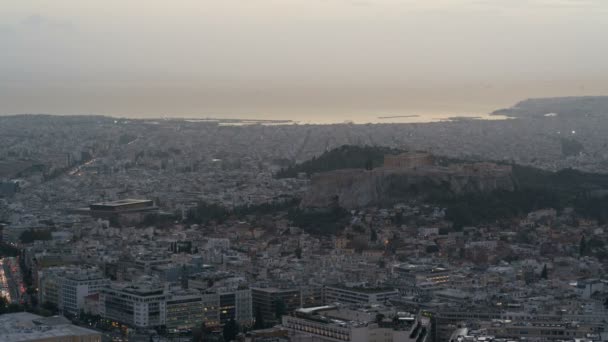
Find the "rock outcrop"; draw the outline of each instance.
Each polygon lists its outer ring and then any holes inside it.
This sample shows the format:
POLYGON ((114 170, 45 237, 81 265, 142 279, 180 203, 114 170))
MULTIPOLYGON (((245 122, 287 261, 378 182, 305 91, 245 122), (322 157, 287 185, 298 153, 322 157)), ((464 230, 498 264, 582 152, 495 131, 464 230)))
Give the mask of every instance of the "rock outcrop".
POLYGON ((511 167, 487 163, 477 163, 473 164, 459 164, 446 167, 433 166, 407 169, 398 169, 380 168, 372 170, 349 169, 332 171, 313 175, 310 188, 301 202, 301 207, 326 207, 336 203, 347 209, 359 208, 372 205, 386 205, 410 199, 422 199, 436 195, 442 196, 476 192, 487 192, 500 189, 510 191, 514 190, 514 184, 511 167))

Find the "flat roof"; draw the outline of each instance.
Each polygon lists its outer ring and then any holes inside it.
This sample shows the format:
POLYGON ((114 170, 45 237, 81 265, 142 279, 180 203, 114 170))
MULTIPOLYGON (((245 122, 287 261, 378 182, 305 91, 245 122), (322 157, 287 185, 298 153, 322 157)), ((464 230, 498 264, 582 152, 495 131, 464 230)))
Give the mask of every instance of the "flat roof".
POLYGON ((93 203, 92 205, 101 206, 120 206, 134 204, 144 204, 152 202, 152 200, 142 199, 120 199, 120 200, 101 202, 97 203, 93 203))
POLYGON ((326 306, 322 306, 306 308, 300 308, 295 311, 306 314, 311 314, 315 312, 329 310, 336 309, 337 307, 332 305, 328 305, 326 306))
POLYGON ((252 287, 251 290, 255 290, 263 292, 272 293, 284 293, 288 292, 299 291, 299 289, 297 288, 287 288, 267 287, 252 287))
POLYGON ((74 325, 70 323, 65 323, 64 319, 57 317, 53 317, 45 318, 41 316, 25 312, 18 312, 20 313, 4 314, 0 317, 0 342, 13 342, 24 341, 41 340, 60 337, 91 336, 94 335, 100 336, 99 332, 74 325))
POLYGON ((397 292, 399 291, 392 287, 364 287, 358 286, 350 287, 339 284, 335 285, 330 285, 325 287, 330 288, 349 291, 361 293, 370 294, 393 293, 397 292))

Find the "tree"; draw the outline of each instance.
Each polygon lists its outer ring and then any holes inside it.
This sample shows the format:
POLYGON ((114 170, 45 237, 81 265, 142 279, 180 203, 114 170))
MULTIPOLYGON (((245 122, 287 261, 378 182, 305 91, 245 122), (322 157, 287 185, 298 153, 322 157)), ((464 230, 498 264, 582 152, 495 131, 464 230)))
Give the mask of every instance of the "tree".
POLYGON ((375 318, 375 322, 377 323, 381 323, 382 321, 385 317, 385 315, 381 313, 378 313, 375 318))
POLYGON ((236 321, 235 321, 233 317, 229 322, 224 325, 223 330, 223 334, 224 340, 225 342, 229 342, 235 340, 239 332, 239 327, 236 321))
POLYGON ((519 230, 521 231, 518 231, 515 238, 516 242, 524 244, 531 244, 533 241, 533 239, 528 231, 523 230, 519 230))
POLYGON ((0 314, 5 313, 7 309, 8 304, 6 298, 1 296, 0 297, 0 314))
POLYGON ((5 243, 0 243, 0 257, 14 257, 18 256, 20 252, 19 249, 15 248, 15 247, 5 243))
POLYGON ((370 231, 370 241, 372 242, 376 242, 378 238, 378 236, 375 230, 375 229, 372 228, 370 231))
POLYGON ((465 248, 459 248, 459 259, 464 259, 466 257, 466 253, 465 248))
POLYGON ((426 253, 428 253, 430 254, 439 252, 439 247, 436 245, 431 245, 426 247, 426 253))
POLYGON ((39 230, 30 229, 25 231, 20 235, 20 241, 23 243, 32 243, 33 241, 40 240, 51 240, 52 238, 51 231, 47 229, 39 230))
POLYGON ((275 176, 277 178, 290 178, 295 177, 302 172, 309 175, 316 173, 324 172, 341 169, 349 169, 354 168, 359 169, 363 167, 369 171, 376 165, 382 165, 385 155, 398 153, 402 151, 390 148, 373 146, 353 146, 345 145, 326 152, 319 156, 299 164, 289 166, 280 170, 275 176))
POLYGON ((210 332, 205 323, 203 321, 199 327, 195 327, 192 331, 192 342, 201 342, 205 341, 207 336, 210 332))
POLYGON ((281 320, 282 316, 285 315, 286 311, 286 306, 285 302, 281 299, 280 299, 275 302, 275 318, 276 316, 277 320, 281 320))
POLYGON ((605 244, 604 241, 601 240, 594 237, 593 237, 589 239, 586 244, 587 248, 591 250, 603 249, 605 244))
POLYGON ((584 234, 581 238, 579 245, 579 254, 580 256, 584 256, 587 252, 587 245, 586 240, 584 234))
POLYGON ((392 220, 395 225, 400 226, 404 223, 405 220, 404 219, 403 212, 401 211, 397 211, 395 215, 392 220))
POLYGON ((541 272, 541 276, 540 274, 541 279, 548 279, 548 272, 546 263, 543 267, 542 271, 541 272))
POLYGON ((260 307, 258 307, 256 308, 255 317, 255 321, 253 326, 253 330, 265 329, 265 324, 263 315, 262 311, 260 307))
POLYGON ((42 308, 51 312, 54 314, 58 312, 58 308, 56 304, 55 304, 51 302, 47 301, 42 304, 42 308))
POLYGON ((229 211, 220 204, 212 203, 207 203, 199 200, 196 207, 190 208, 187 212, 186 218, 186 222, 190 223, 203 224, 207 224, 212 221, 215 221, 221 223, 227 219, 229 215, 229 211))
POLYGON ((7 310, 10 313, 20 312, 24 310, 24 308, 20 305, 16 303, 12 303, 8 305, 7 310))

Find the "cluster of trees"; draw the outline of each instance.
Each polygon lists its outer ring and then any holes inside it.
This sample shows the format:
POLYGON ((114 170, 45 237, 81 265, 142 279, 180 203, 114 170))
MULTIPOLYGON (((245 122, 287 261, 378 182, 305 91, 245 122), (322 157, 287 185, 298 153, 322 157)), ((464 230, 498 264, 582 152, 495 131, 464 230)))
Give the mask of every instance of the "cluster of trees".
POLYGON ((7 257, 15 257, 19 255, 20 253, 19 249, 9 244, 5 243, 0 243, 0 258, 7 257))
POLYGON ((277 178, 292 178, 303 172, 309 175, 315 173, 324 172, 341 169, 347 169, 352 168, 359 169, 363 168, 370 169, 383 165, 384 156, 388 154, 395 154, 403 151, 387 147, 371 146, 360 146, 344 145, 324 153, 318 157, 314 157, 310 160, 280 170, 276 175, 277 178))
POLYGON ((553 193, 541 190, 526 189, 513 191, 499 190, 488 193, 469 193, 454 198, 441 201, 446 207, 446 219, 453 223, 453 229, 457 231, 462 229, 462 227, 487 222, 494 222, 498 220, 510 218, 528 213, 534 210, 546 208, 561 208, 559 200, 553 193))
POLYGON ((314 235, 334 235, 342 231, 347 224, 349 215, 348 211, 338 206, 334 206, 326 209, 305 209, 295 208, 288 211, 288 219, 296 226, 308 233, 314 235))
POLYGON ((608 175, 604 174, 584 172, 572 169, 564 169, 556 172, 552 172, 526 166, 517 165, 513 165, 513 176, 517 185, 522 188, 544 188, 553 190, 563 194, 576 194, 582 191, 589 191, 603 189, 608 189, 608 175))
POLYGON ((605 260, 608 259, 608 251, 604 241, 597 238, 598 237, 593 237, 588 239, 584 236, 582 236, 579 245, 579 254, 582 258, 582 256, 594 256, 601 260, 605 260))
POLYGON ((173 214, 164 214, 152 213, 144 216, 143 221, 142 219, 141 225, 145 227, 151 226, 155 226, 157 227, 162 226, 166 226, 171 224, 178 219, 178 216, 173 214))
POLYGON ((240 330, 239 324, 233 318, 223 326, 223 335, 224 341, 231 341, 235 340, 240 330))
MULTIPOLYGON (((608 175, 589 173, 568 169, 557 172, 551 172, 525 166, 513 165, 514 191, 498 190, 489 193, 473 192, 456 196, 440 184, 422 184, 418 190, 431 202, 446 208, 446 218, 453 223, 452 230, 459 230, 465 226, 504 220, 524 215, 535 210, 549 208, 560 210, 566 207, 573 207, 579 215, 595 219, 602 223, 608 223, 608 196, 596 196, 608 187, 608 175)), ((221 223, 230 217, 243 217, 249 215, 265 215, 286 211, 293 224, 312 234, 329 235, 340 232, 346 224, 348 216, 347 211, 335 205, 327 209, 305 210, 298 208, 298 199, 293 199, 249 206, 245 206, 229 209, 217 204, 201 202, 195 207, 188 210, 186 220, 190 223, 206 224, 212 221, 221 223)), ((385 154, 400 152, 386 147, 355 146, 342 146, 309 161, 282 170, 276 177, 294 177, 301 171, 308 174, 344 168, 370 168, 381 164, 385 154)), ((402 189, 397 182, 390 190, 398 198, 398 192, 406 191, 411 194, 414 189, 402 189)), ((406 219, 400 213, 392 219, 396 225, 403 223, 406 219)))
POLYGON ((231 217, 242 218, 249 215, 253 215, 257 216, 264 215, 269 215, 296 208, 301 200, 295 198, 291 198, 280 201, 276 201, 252 205, 246 205, 238 206, 232 209, 227 208, 219 204, 213 203, 209 203, 202 201, 198 202, 197 206, 189 209, 186 214, 186 223, 207 224, 212 221, 221 223, 231 217))
POLYGON ((598 220, 602 224, 608 222, 608 196, 593 196, 594 192, 608 189, 608 175, 589 173, 568 169, 556 172, 551 172, 523 166, 513 165, 513 177, 516 187, 514 191, 498 190, 488 193, 470 193, 458 196, 452 196, 448 194, 441 196, 434 196, 432 200, 446 207, 446 218, 452 222, 455 230, 462 228, 463 226, 506 219, 522 215, 538 209, 553 208, 559 211, 566 207, 573 207, 578 215, 598 220))
POLYGON ((234 215, 240 218, 244 217, 248 215, 267 215, 289 210, 298 206, 300 202, 300 200, 296 198, 291 198, 281 201, 276 201, 253 205, 247 205, 239 206, 235 207, 233 211, 234 215))
MULTIPOLYGON (((317 209, 302 209, 298 207, 299 199, 286 200, 288 201, 266 203, 255 205, 243 206, 237 207, 231 210, 219 204, 200 202, 194 207, 188 210, 185 221, 191 224, 207 224, 213 221, 218 223, 222 223, 231 217, 236 217, 241 218, 248 215, 267 215, 287 211, 287 218, 296 226, 311 234, 318 235, 331 235, 342 231, 347 224, 349 215, 348 211, 336 205, 329 208, 317 209)), ((301 258, 301 252, 295 254, 301 258)), ((376 234, 375 230, 372 234, 376 234)))
POLYGON ((12 313, 24 311, 24 308, 20 305, 16 303, 8 303, 6 299, 5 298, 0 296, 0 315, 6 313, 12 313))
MULTIPOLYGON (((535 210, 546 208, 553 208, 560 210, 565 207, 573 207, 581 215, 596 219, 602 223, 608 222, 608 197, 589 196, 596 190, 608 189, 608 175, 589 173, 568 169, 556 172, 551 172, 525 166, 513 165, 513 180, 516 187, 514 191, 499 190, 488 193, 470 193, 456 196, 440 184, 421 184, 418 189, 404 188, 399 186, 397 181, 390 191, 397 197, 399 192, 422 193, 432 202, 447 207, 446 217, 453 222, 453 229, 458 230, 464 226, 496 221, 520 216, 535 210)), ((309 174, 347 168, 372 168, 382 164, 384 155, 401 151, 385 147, 359 146, 346 145, 327 152, 317 158, 281 170, 276 176, 279 178, 294 177, 301 172, 309 174)), ((331 222, 332 217, 326 213, 303 211, 292 209, 289 216, 293 223, 312 233, 332 234, 340 230, 339 225, 331 222), (309 221, 319 218, 318 224, 313 224, 309 221)), ((582 147, 575 141, 561 141, 565 154, 579 153, 582 147)), ((403 217, 398 217, 394 219, 401 222, 403 217)), ((458 161, 448 160, 449 164, 458 161)))
MULTIPOLYGON (((5 313, 28 312, 36 314, 42 316, 47 317, 55 315, 58 313, 58 308, 54 305, 50 303, 46 302, 41 305, 33 302, 31 306, 29 303, 24 304, 12 303, 8 303, 5 297, 0 297, 0 315, 5 313)), ((32 298, 36 298, 34 294, 32 294, 32 298)))
POLYGON ((35 229, 31 229, 23 232, 20 236, 20 241, 23 243, 31 243, 38 240, 51 240, 52 238, 51 230, 45 229, 33 230, 35 229))
POLYGON ((187 211, 186 218, 186 222, 193 224, 193 223, 200 224, 207 224, 213 221, 221 223, 230 217, 230 211, 222 205, 200 201, 196 207, 191 208, 187 211))

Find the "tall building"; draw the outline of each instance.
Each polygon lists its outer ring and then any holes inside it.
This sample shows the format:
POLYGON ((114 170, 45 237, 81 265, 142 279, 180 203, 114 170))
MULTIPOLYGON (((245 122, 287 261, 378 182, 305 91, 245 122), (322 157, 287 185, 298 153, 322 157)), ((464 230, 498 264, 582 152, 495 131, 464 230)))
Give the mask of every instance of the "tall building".
POLYGON ((172 292, 167 296, 166 305, 165 323, 167 330, 172 331, 190 330, 201 325, 204 319, 204 313, 203 298, 199 291, 193 290, 180 290, 172 292))
POLYGON ((203 294, 204 309, 204 318, 206 326, 216 326, 223 325, 233 319, 242 326, 246 326, 251 324, 253 319, 252 310, 252 293, 250 289, 237 289, 233 290, 225 289, 217 289, 219 290, 209 291, 203 294))
POLYGON ((165 287, 158 283, 153 281, 146 281, 142 280, 135 284, 113 283, 112 285, 102 289, 100 293, 100 305, 99 309, 102 317, 133 327, 140 328, 145 328, 165 325, 166 321, 166 305, 167 295, 165 287))
POLYGON ((300 290, 297 288, 291 288, 285 289, 270 287, 264 288, 252 288, 251 290, 253 311, 255 316, 259 309, 263 318, 265 323, 279 322, 281 317, 276 317, 281 308, 284 314, 295 310, 301 306, 301 301, 300 290))
POLYGON ((60 311, 66 314, 76 315, 84 308, 85 298, 90 295, 99 293, 101 289, 108 285, 110 281, 104 277, 102 272, 96 268, 83 269, 75 267, 57 267, 46 269, 38 273, 38 277, 39 299, 40 303, 48 302, 56 305, 60 311))
POLYGON ((220 296, 214 292, 202 293, 203 311, 203 321, 207 327, 215 327, 220 326, 220 296))

